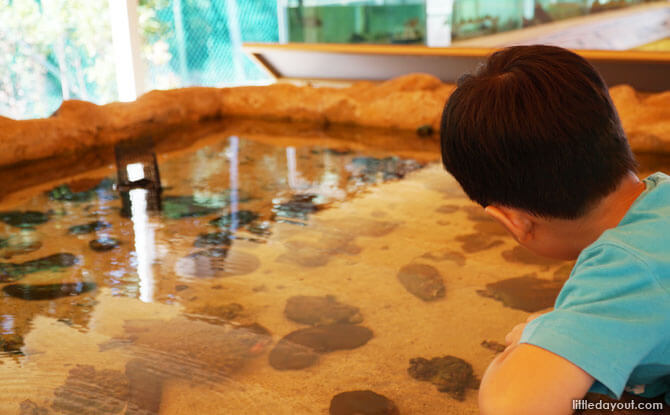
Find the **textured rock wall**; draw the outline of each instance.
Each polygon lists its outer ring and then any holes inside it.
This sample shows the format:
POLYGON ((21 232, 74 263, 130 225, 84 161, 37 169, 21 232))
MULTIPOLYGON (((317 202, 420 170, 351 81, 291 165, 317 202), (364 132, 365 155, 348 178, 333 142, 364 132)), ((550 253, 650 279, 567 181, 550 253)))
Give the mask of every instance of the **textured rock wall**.
MULTIPOLYGON (((92 147, 108 146, 121 140, 185 124, 228 117, 245 117, 273 120, 304 121, 327 124, 333 123, 406 130, 413 130, 424 125, 430 125, 437 131, 443 104, 455 87, 429 75, 411 74, 382 83, 358 82, 347 88, 304 87, 282 84, 261 87, 215 88, 191 88, 163 91, 151 91, 132 103, 113 103, 101 106, 81 101, 65 101, 54 115, 46 119, 18 121, 0 117, 0 166, 4 166, 56 156, 72 154, 92 147)), ((670 91, 656 94, 639 94, 629 86, 612 87, 611 92, 634 150, 638 152, 657 152, 670 153, 670 91)))

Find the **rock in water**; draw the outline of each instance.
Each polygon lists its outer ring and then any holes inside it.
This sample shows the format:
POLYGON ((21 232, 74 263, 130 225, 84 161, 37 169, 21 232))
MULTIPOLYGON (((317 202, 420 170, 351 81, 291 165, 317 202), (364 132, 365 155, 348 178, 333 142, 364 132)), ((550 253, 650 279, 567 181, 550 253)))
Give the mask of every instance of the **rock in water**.
POLYGON ((284 339, 310 348, 317 352, 327 352, 345 349, 353 349, 361 346, 365 344, 372 338, 373 334, 371 330, 365 327, 349 324, 333 324, 329 325, 300 329, 288 334, 284 339))
POLYGON ((77 257, 72 254, 66 253, 60 253, 22 263, 0 263, 0 283, 5 282, 11 282, 16 281, 24 277, 25 275, 41 271, 56 270, 72 266, 78 263, 77 257))
POLYGON ((192 196, 165 196, 162 201, 163 213, 164 216, 170 219, 178 219, 203 216, 218 212, 227 202, 214 203, 212 202, 204 203, 197 200, 192 196))
POLYGON ((314 365, 318 359, 318 354, 310 348, 302 345, 297 344, 282 338, 272 350, 269 355, 269 364, 274 368, 278 370, 296 370, 305 368, 314 365))
POLYGON ((80 282, 78 283, 48 284, 39 285, 17 284, 12 284, 4 286, 2 290, 10 296, 26 300, 49 300, 63 297, 79 295, 93 290, 98 286, 92 282, 80 282))
POLYGON ((434 132, 434 131, 431 125, 427 124, 421 126, 417 128, 416 133, 420 136, 424 137, 431 136, 434 132))
POLYGON ((68 229, 68 233, 74 235, 81 235, 90 233, 107 228, 111 226, 109 223, 101 221, 95 221, 84 224, 78 225, 73 226, 68 229))
POLYGON ((411 172, 422 168, 425 165, 412 159, 401 159, 397 157, 388 157, 381 159, 370 157, 355 157, 347 167, 351 172, 350 180, 359 183, 366 184, 384 182, 391 180, 401 179, 411 172))
POLYGON ((244 226, 251 223, 256 220, 260 216, 258 214, 252 211, 246 210, 241 210, 234 213, 236 214, 231 213, 214 219, 209 223, 212 225, 223 228, 229 228, 233 222, 234 217, 237 221, 237 226, 244 226))
POLYGON ((202 247, 214 245, 214 246, 218 245, 231 246, 233 237, 231 233, 225 231, 223 232, 219 232, 203 234, 200 234, 194 243, 194 247, 202 247))
POLYGON ((536 273, 486 284, 486 290, 478 290, 477 293, 485 297, 490 297, 502 302, 505 306, 529 312, 536 312, 552 306, 562 287, 562 282, 542 279, 537 278, 536 273))
POLYGON ((48 214, 37 211, 7 211, 3 212, 0 212, 0 220, 11 226, 27 229, 33 229, 34 226, 42 224, 46 222, 50 219, 48 214))
POLYGON ((314 200, 319 196, 315 194, 294 194, 290 200, 284 202, 278 201, 273 201, 273 211, 275 220, 286 219, 298 219, 304 221, 308 220, 310 215, 322 209, 325 206, 314 203, 314 200))
POLYGON ((440 392, 446 392, 455 399, 460 401, 464 400, 464 395, 467 388, 477 389, 479 382, 474 375, 471 365, 462 359, 452 356, 445 356, 443 357, 437 357, 430 360, 423 358, 414 358, 410 360, 410 366, 408 370, 409 375, 417 380, 428 381, 434 384, 440 392))
POLYGON ((22 355, 21 349, 24 345, 24 341, 23 337, 17 334, 8 334, 0 336, 0 351, 10 354, 18 355, 22 355))
POLYGON ((503 241, 499 239, 495 239, 495 235, 483 233, 474 233, 472 234, 460 235, 455 238, 458 241, 462 243, 461 247, 464 252, 473 253, 484 251, 503 244, 503 241))
POLYGON ((288 299, 285 309, 285 315, 290 319, 297 322, 314 326, 331 324, 336 323, 350 323, 354 324, 362 322, 363 319, 357 307, 352 306, 340 303, 332 296, 295 296, 288 299))
POLYGON ((86 202, 91 200, 97 196, 99 191, 106 191, 101 195, 103 199, 116 198, 110 194, 114 182, 108 178, 103 179, 83 179, 58 186, 46 193, 51 200, 66 202, 86 202))
POLYGON ((445 288, 442 277, 437 269, 427 264, 410 264, 401 268, 397 276, 399 280, 406 290, 425 301, 432 301, 445 296, 445 288))
POLYGON ((558 260, 540 256, 521 246, 515 246, 514 248, 502 252, 502 256, 506 261, 516 263, 522 263, 530 265, 538 265, 547 267, 562 263, 558 260))
POLYGON ((120 241, 114 238, 104 237, 89 241, 89 247, 93 250, 97 252, 105 252, 111 250, 120 246, 120 241))
POLYGON ((318 354, 332 351, 359 347, 367 343, 373 335, 372 331, 364 327, 348 324, 333 324, 329 325, 307 328, 294 331, 282 338, 271 352, 269 356, 269 364, 277 370, 301 369, 313 365, 318 360, 318 354))
POLYGON ((335 395, 331 401, 329 412, 330 415, 399 415, 399 411, 396 405, 389 399, 370 390, 356 391, 345 392, 335 395))

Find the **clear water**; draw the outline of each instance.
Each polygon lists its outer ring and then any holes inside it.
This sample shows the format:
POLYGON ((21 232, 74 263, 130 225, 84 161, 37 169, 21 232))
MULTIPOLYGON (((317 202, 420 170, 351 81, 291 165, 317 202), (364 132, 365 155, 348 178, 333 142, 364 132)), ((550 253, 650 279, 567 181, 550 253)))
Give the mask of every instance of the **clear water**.
MULTIPOLYGON (((392 400, 403 414, 477 414, 476 390, 471 387, 480 377, 508 330, 530 313, 550 304, 570 269, 570 264, 544 260, 516 247, 512 239, 465 197, 437 161, 437 143, 426 140, 413 145, 362 134, 362 140, 376 145, 314 137, 275 137, 256 133, 237 136, 213 135, 188 149, 158 155, 163 188, 163 212, 149 212, 143 189, 131 194, 129 214, 122 216, 122 200, 111 184, 116 178, 113 165, 25 189, 6 197, 0 205, 0 279, 0 327, 2 339, 0 362, 0 414, 326 414, 333 396, 345 391, 371 390, 392 400), (473 372, 441 392, 432 382, 415 379, 412 359, 452 356, 470 364, 473 372), (312 325, 328 326, 337 321, 346 322, 297 355, 284 338, 318 338, 317 334, 301 334, 312 325), (319 313, 325 306, 339 303, 336 313, 319 313), (300 296, 312 296, 312 303, 300 306, 300 296), (37 211, 26 217, 9 212, 37 211), (279 353, 288 346, 289 358, 279 353)), ((454 373, 463 373, 463 366, 451 366, 454 373)), ((669 164, 657 159, 652 169, 669 164)))

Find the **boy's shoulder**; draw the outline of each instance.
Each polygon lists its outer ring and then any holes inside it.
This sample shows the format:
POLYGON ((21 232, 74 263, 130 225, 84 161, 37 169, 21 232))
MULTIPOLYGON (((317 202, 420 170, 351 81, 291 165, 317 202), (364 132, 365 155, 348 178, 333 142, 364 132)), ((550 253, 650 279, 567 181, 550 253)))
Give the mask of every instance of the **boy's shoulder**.
POLYGON ((539 317, 526 325, 521 341, 541 347, 565 358, 581 368, 597 380, 592 392, 604 392, 619 397, 625 386, 647 385, 650 393, 670 393, 670 386, 658 381, 659 377, 670 375, 670 298, 670 255, 666 255, 670 242, 670 177, 663 174, 655 174, 645 179, 646 189, 633 204, 618 226, 605 232, 598 240, 582 251, 569 278, 557 298, 554 311, 539 317))
POLYGON ((624 266, 628 262, 632 266, 637 266, 659 279, 660 284, 670 293, 670 274, 664 271, 670 268, 670 258, 667 254, 667 248, 670 244, 670 176, 663 173, 656 173, 644 179, 646 188, 631 206, 616 228, 608 229, 592 244, 583 250, 576 262, 573 272, 576 276, 582 274, 589 274, 594 267, 607 267, 612 261, 624 266))

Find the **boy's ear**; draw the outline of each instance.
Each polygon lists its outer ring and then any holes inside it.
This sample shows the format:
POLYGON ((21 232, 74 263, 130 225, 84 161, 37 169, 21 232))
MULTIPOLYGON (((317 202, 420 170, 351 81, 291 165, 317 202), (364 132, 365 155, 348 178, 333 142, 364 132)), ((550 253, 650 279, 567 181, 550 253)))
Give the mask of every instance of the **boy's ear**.
POLYGON ((488 214, 504 226, 515 238, 518 242, 522 243, 527 242, 533 238, 534 223, 528 214, 517 209, 494 205, 490 205, 485 208, 486 213, 488 214))

